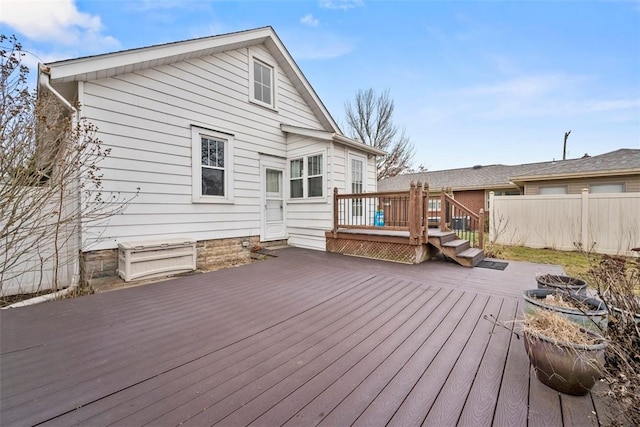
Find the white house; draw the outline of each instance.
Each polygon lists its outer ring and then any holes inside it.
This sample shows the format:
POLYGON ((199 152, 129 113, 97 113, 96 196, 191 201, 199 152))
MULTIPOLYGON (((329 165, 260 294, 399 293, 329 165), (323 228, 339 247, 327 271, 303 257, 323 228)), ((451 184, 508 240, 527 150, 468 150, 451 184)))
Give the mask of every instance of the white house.
POLYGON ((139 186, 140 191, 122 214, 112 217, 107 225, 82 229, 82 247, 88 276, 116 275, 118 245, 130 242, 156 242, 189 239, 197 241, 199 268, 215 262, 224 254, 237 254, 260 242, 283 240, 293 246, 325 250, 324 231, 332 229, 332 191, 335 186, 341 192, 376 191, 375 158, 384 152, 343 136, 339 128, 272 28, 265 27, 251 30, 45 64, 40 66, 40 91, 48 90, 65 103, 78 104, 77 115, 88 119, 98 127, 98 136, 112 152, 101 164, 104 190, 133 195, 139 186))

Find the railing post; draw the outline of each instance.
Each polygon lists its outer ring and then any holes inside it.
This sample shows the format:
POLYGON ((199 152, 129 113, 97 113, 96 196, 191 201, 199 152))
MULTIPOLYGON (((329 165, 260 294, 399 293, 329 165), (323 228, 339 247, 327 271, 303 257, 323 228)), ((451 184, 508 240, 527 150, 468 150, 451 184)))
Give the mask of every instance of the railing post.
POLYGON ((485 217, 485 213, 484 209, 480 209, 479 213, 478 238, 478 247, 481 249, 485 248, 484 247, 484 233, 485 217))
POLYGON ((445 189, 446 188, 442 187, 440 196, 441 200, 440 211, 440 230, 442 231, 446 231, 446 221, 447 211, 446 202, 445 189))
POLYGON ((423 228, 422 232, 423 238, 423 243, 429 242, 428 241, 429 217, 429 187, 428 183, 424 183, 423 206, 423 214, 422 219, 423 228))
POLYGON ((415 222, 413 230, 417 245, 421 245, 423 243, 422 239, 423 233, 422 234, 423 212, 422 214, 424 204, 423 199, 423 187, 422 182, 418 181, 416 190, 415 213, 414 218, 415 222))
POLYGON ((338 222, 339 218, 338 217, 338 188, 334 186, 333 197, 333 230, 332 230, 334 239, 335 238, 337 238, 338 222))
POLYGON ((416 211, 416 184, 411 180, 409 195, 408 210, 407 215, 408 213, 409 239, 411 245, 415 245, 415 229, 416 217, 415 219, 416 211))

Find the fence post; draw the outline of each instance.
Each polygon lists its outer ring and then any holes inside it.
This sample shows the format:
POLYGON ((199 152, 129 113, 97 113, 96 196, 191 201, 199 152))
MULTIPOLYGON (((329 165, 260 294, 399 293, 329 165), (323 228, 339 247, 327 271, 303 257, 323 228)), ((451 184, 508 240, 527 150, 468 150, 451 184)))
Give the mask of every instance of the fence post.
POLYGON ((583 188, 581 192, 582 203, 581 206, 581 243, 583 251, 590 251, 589 242, 588 228, 589 220, 589 207, 588 209, 589 201, 589 188, 583 188))
POLYGON ((495 243, 495 239, 496 237, 494 231, 494 226, 493 221, 494 223, 495 213, 494 202, 495 192, 490 190, 489 195, 489 207, 488 205, 489 211, 489 241, 491 244, 495 243))
POLYGON ((333 237, 337 239, 338 221, 338 188, 334 186, 333 197, 333 237))

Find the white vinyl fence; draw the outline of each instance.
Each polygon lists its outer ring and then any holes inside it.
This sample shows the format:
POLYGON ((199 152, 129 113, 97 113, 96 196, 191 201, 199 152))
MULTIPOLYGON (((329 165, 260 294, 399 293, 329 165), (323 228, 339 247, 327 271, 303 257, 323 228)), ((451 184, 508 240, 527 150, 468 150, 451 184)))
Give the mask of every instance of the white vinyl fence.
POLYGON ((489 231, 490 242, 499 244, 524 246, 535 248, 549 248, 570 251, 581 249, 601 254, 620 255, 633 255, 631 249, 640 247, 640 193, 623 193, 591 194, 585 188, 581 194, 518 196, 495 196, 490 192, 489 212, 490 216, 489 231))
MULTIPOLYGON (((19 218, 19 224, 8 225, 14 229, 0 241, 0 296, 32 293, 53 289, 58 290, 69 286, 77 273, 79 265, 78 234, 78 227, 76 223, 57 224, 58 218, 64 217, 71 203, 60 204, 55 200, 50 200, 46 203, 41 203, 38 197, 30 198, 25 196, 19 206, 3 206, 0 210, 0 227, 7 227, 7 218, 19 218), (60 216, 57 211, 62 207, 63 212, 60 216), (12 216, 9 211, 19 211, 12 216)), ((40 189, 33 188, 34 195, 40 189)))

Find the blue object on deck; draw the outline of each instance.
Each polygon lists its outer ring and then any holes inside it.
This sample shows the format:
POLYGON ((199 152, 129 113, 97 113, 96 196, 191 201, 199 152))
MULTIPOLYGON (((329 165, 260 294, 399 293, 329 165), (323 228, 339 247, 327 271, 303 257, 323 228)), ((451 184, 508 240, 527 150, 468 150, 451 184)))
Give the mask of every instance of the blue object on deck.
POLYGON ((377 210, 374 215, 374 226, 383 226, 385 225, 384 220, 384 212, 381 210, 377 210))

